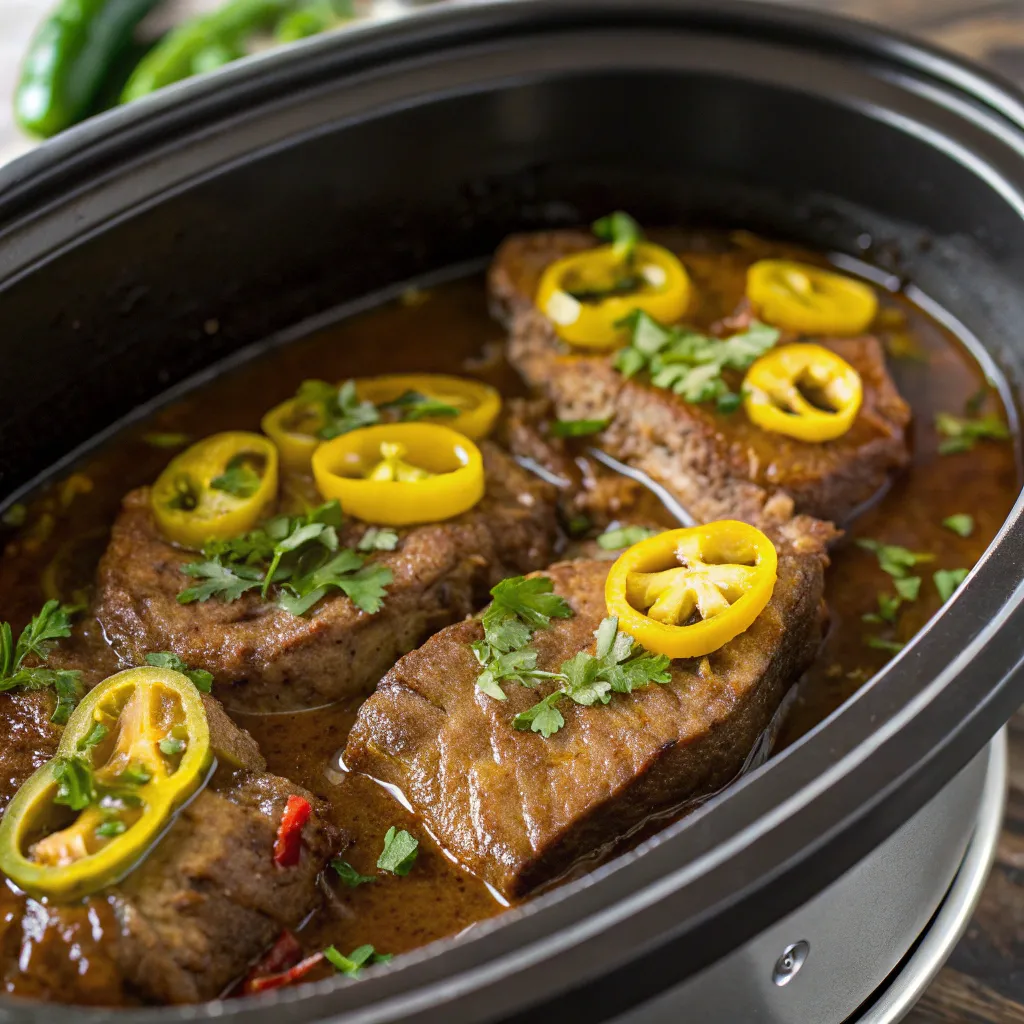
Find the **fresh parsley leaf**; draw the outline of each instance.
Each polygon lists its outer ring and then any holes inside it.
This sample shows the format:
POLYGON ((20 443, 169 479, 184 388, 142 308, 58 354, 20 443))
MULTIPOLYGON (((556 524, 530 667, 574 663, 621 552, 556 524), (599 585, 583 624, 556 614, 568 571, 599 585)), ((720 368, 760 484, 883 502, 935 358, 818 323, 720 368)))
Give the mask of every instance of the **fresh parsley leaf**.
POLYGON ((53 800, 55 804, 66 806, 75 811, 83 810, 98 799, 95 781, 91 767, 80 757, 59 756, 52 761, 52 774, 58 788, 53 800))
POLYGON ((547 740, 564 726, 565 720, 556 705, 563 697, 564 693, 560 690, 556 690, 525 711, 515 716, 513 720, 514 727, 519 730, 528 730, 539 733, 547 740))
POLYGON ((252 465, 255 456, 249 453, 242 452, 232 457, 227 463, 224 473, 210 480, 210 487, 243 499, 252 497, 259 489, 261 482, 261 476, 252 465))
POLYGON ((916 601, 919 595, 921 584, 921 577, 908 577, 898 578, 893 582, 897 593, 902 600, 908 602, 916 601))
POLYGON ((902 546, 885 544, 872 539, 858 539, 856 542, 858 546, 875 554, 881 570, 896 579, 903 578, 909 576, 909 570, 921 563, 934 561, 934 554, 914 552, 902 546))
POLYGON ((411 390, 393 400, 379 405, 378 410, 398 413, 399 420, 408 421, 417 421, 428 417, 439 418, 448 418, 458 416, 460 410, 454 406, 439 399, 411 390))
POLYGON ((639 649, 632 637, 618 631, 618 620, 614 617, 606 617, 595 632, 596 653, 579 652, 562 663, 559 675, 562 685, 526 711, 515 716, 512 723, 516 729, 539 732, 546 740, 564 726, 564 718, 556 706, 564 696, 583 706, 609 703, 612 692, 627 694, 653 683, 666 684, 670 681, 670 659, 663 655, 654 655, 639 649))
POLYGON ((154 667, 169 669, 180 673, 188 677, 200 692, 210 693, 212 689, 213 675, 204 669, 192 669, 175 653, 166 651, 146 653, 145 660, 147 664, 154 667))
POLYGON ((323 955, 338 971, 354 978, 358 978, 362 967, 368 964, 386 963, 393 958, 391 954, 378 954, 372 945, 364 945, 357 948, 346 957, 332 945, 323 950, 323 955))
POLYGON ((655 535, 660 531, 637 525, 628 525, 619 527, 610 528, 597 538, 597 544, 604 550, 610 551, 624 549, 655 535))
POLYGON ((109 733, 108 727, 104 724, 100 722, 95 722, 88 733, 77 742, 76 747, 77 751, 85 751, 100 744, 106 737, 109 733))
POLYGON ((96 837, 101 838, 113 838, 122 834, 127 830, 127 826, 125 822, 115 819, 111 819, 100 824, 95 830, 96 837))
POLYGON ((331 859, 330 865, 339 877, 343 884, 351 888, 355 888, 363 884, 368 884, 376 882, 376 876, 367 876, 361 874, 345 860, 336 857, 331 859))
POLYGON ((140 786, 145 784, 152 779, 152 773, 139 763, 125 768, 118 776, 119 781, 131 786, 140 786))
POLYGON ((396 531, 389 528, 369 527, 357 545, 357 550, 363 552, 376 550, 387 551, 395 550, 399 541, 399 537, 396 531))
POLYGON ((19 638, 14 653, 14 670, 20 668, 28 655, 32 654, 41 660, 45 660, 58 639, 70 637, 71 610, 56 600, 48 600, 38 614, 34 616, 19 638))
POLYGON ((182 565, 182 573, 201 582, 180 592, 177 597, 178 603, 185 604, 197 601, 202 602, 215 596, 227 603, 237 600, 244 593, 260 586, 263 574, 248 566, 240 565, 229 568, 216 559, 201 562, 182 565))
POLYGON ((755 320, 743 331, 723 340, 685 328, 664 326, 639 309, 622 322, 631 332, 631 343, 616 353, 613 365, 627 378, 647 368, 654 386, 672 391, 690 403, 714 401, 721 412, 733 413, 742 402, 741 396, 731 390, 723 377, 724 370, 744 371, 778 341, 780 331, 755 320))
POLYGON ((597 238, 612 244, 615 257, 623 261, 631 261, 637 245, 643 240, 644 236, 639 224, 628 214, 622 211, 617 211, 592 223, 592 231, 597 238))
POLYGON ((1007 440, 1011 436, 1008 428, 995 414, 976 419, 960 418, 948 413, 938 413, 935 419, 936 428, 944 439, 939 446, 938 452, 942 455, 970 451, 978 440, 1007 440))
POLYGON ((871 635, 866 637, 864 641, 867 646, 871 648, 889 652, 894 654, 899 652, 904 648, 905 644, 900 642, 871 635))
POLYGON ((184 740, 180 738, 172 736, 167 736, 160 740, 158 745, 161 752, 168 757, 174 756, 181 753, 185 750, 186 744, 184 740))
POLYGON ((313 408, 322 422, 316 434, 321 440, 328 440, 359 428, 374 425, 380 421, 379 411, 371 401, 359 401, 354 380, 347 381, 339 387, 320 380, 306 380, 300 387, 296 395, 296 403, 301 408, 313 408))
POLYGON ((377 867, 381 870, 400 876, 408 875, 413 866, 418 855, 419 842, 411 834, 404 830, 398 830, 395 826, 391 826, 385 836, 383 849, 377 861, 377 867))
POLYGON ((57 698, 55 709, 51 717, 51 722, 62 725, 66 724, 72 712, 84 694, 85 688, 81 681, 81 673, 77 670, 56 670, 37 669, 28 671, 41 685, 53 685, 57 698), (49 677, 47 682, 42 682, 40 677, 45 674, 49 677))
POLYGON ((393 581, 393 574, 390 568, 377 564, 364 564, 363 558, 349 549, 344 549, 328 562, 305 576, 294 578, 283 585, 284 589, 278 600, 280 606, 294 615, 303 615, 333 588, 341 589, 360 610, 373 615, 381 609, 388 585, 393 581))
POLYGON ((970 537, 973 532, 975 523, 973 516, 969 514, 955 514, 946 518, 942 521, 942 525, 962 538, 970 537))
POLYGON ((968 569, 961 568, 950 570, 938 570, 933 575, 933 582, 943 603, 947 602, 969 573, 968 569))
POLYGON ((580 419, 576 420, 554 420, 550 426, 550 433, 557 438, 571 438, 589 436, 603 431, 610 423, 610 419, 580 419))
POLYGON ((491 590, 492 604, 482 617, 486 629, 490 621, 494 621, 497 617, 516 616, 532 629, 544 628, 549 625, 551 618, 570 618, 573 611, 564 598, 554 593, 552 580, 545 576, 526 577, 518 576, 502 580, 491 590))

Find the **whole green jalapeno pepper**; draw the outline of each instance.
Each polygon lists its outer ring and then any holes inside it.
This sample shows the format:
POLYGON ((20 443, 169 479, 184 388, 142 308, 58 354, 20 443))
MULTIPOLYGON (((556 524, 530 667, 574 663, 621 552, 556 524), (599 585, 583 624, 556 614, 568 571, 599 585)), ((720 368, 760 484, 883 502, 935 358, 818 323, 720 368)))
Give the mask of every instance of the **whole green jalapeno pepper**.
POLYGON ((79 121, 88 115, 118 57, 131 43, 135 27, 157 4, 160 0, 61 0, 57 8, 42 25, 31 42, 15 92, 14 109, 16 120, 27 131, 38 136, 49 137, 79 121))

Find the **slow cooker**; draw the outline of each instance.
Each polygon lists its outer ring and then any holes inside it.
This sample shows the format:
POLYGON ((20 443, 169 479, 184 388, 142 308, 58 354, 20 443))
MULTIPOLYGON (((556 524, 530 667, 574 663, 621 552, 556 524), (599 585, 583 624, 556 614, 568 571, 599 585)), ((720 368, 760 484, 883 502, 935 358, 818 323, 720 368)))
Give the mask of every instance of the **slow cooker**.
MULTIPOLYGON (((962 61, 872 26, 740 0, 507 0, 445 5, 384 23, 370 23, 249 60, 85 123, 0 171, 0 310, 6 371, 0 379, 0 494, 10 502, 130 420, 226 367, 405 286, 481 264, 508 231, 577 223, 619 205, 646 221, 739 225, 866 260, 944 309, 1016 411, 1024 372, 1024 96, 962 61)), ((124 1022, 230 1021, 459 1022, 548 1020, 837 1022, 898 1020, 934 973, 965 925, 990 864, 1001 815, 1006 749, 998 730, 1024 698, 1024 528, 1020 502, 954 599, 887 668, 819 726, 716 799, 608 865, 455 938, 421 949, 355 986, 336 981, 213 1005, 118 1012, 124 1022)), ((110 1020, 110 1013, 6 1001, 4 1021, 110 1020)))

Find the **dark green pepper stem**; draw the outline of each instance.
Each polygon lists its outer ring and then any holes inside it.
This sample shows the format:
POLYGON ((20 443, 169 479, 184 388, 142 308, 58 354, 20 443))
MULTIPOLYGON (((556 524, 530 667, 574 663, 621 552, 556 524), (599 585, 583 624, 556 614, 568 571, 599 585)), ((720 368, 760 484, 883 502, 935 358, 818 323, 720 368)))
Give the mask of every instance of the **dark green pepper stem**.
POLYGON ((33 39, 23 65, 14 100, 15 118, 25 130, 37 136, 50 137, 87 116, 118 58, 131 43, 135 27, 157 4, 160 0, 62 0, 56 10, 42 25, 33 39))
POLYGON ((210 14, 191 19, 173 30, 143 58, 126 84, 121 100, 127 102, 149 94, 163 87, 187 78, 213 63, 232 52, 244 51, 243 41, 252 33, 273 27, 281 18, 295 8, 297 0, 229 0, 224 6, 210 14))

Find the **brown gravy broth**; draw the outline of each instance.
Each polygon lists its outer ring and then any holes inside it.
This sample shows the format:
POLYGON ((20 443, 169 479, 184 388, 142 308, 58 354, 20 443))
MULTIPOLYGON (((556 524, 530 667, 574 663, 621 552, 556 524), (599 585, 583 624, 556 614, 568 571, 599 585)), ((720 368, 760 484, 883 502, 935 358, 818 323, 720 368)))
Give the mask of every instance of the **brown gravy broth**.
MULTIPOLYGON (((523 393, 522 385, 501 357, 502 330, 488 315, 483 279, 476 276, 418 292, 313 333, 217 378, 126 431, 29 501, 23 526, 4 528, 5 551, 0 566, 0 616, 19 630, 47 597, 83 600, 124 492, 153 480, 178 448, 154 445, 154 435, 185 434, 192 440, 225 429, 259 429, 260 416, 310 377, 333 380, 390 372, 462 372, 491 382, 507 396, 523 393)), ((941 411, 962 415, 969 400, 985 388, 983 412, 1002 411, 1002 403, 967 350, 951 333, 903 297, 883 294, 880 321, 894 379, 914 411, 912 464, 885 495, 859 517, 835 551, 827 588, 832 623, 820 657, 801 683, 779 743, 792 743, 836 708, 889 660, 891 653, 866 646, 862 616, 877 609, 877 595, 893 588, 874 556, 848 540, 866 536, 937 556, 924 570, 920 599, 903 607, 895 628, 880 634, 907 641, 941 605, 930 576, 934 570, 972 567, 998 530, 1018 493, 1020 476, 1014 444, 982 441, 968 454, 940 456, 934 418, 941 411), (973 535, 962 539, 941 525, 945 516, 968 512, 976 519, 973 535)), ((392 825, 412 831, 422 842, 414 870, 405 878, 382 875, 376 883, 349 889, 332 876, 324 881, 325 905, 302 929, 301 940, 311 952, 332 943, 344 952, 369 942, 380 952, 399 953, 462 930, 504 909, 483 884, 453 864, 391 795, 367 779, 340 771, 338 757, 359 706, 340 704, 294 714, 259 715, 235 712, 236 720, 253 734, 273 771, 302 784, 329 802, 333 818, 351 840, 343 855, 360 873, 373 874, 385 831, 392 825)), ((692 320, 703 328, 733 311, 743 294, 745 269, 754 259, 783 255, 821 263, 819 256, 739 235, 693 235, 685 261, 701 300, 692 320)), ((106 670, 118 668, 98 629, 86 624, 83 642, 106 670)), ((24 899, 0 887, 0 914, 8 931, 25 911, 24 899)), ((8 992, 47 996, 9 979, 8 992)), ((0 958, 18 955, 17 945, 4 940, 0 958)), ((62 937, 44 932, 36 944, 63 943, 62 937)), ((97 1001, 103 1001, 104 979, 96 978, 97 1001)))

